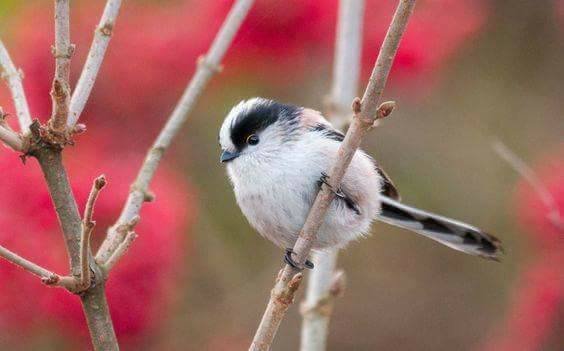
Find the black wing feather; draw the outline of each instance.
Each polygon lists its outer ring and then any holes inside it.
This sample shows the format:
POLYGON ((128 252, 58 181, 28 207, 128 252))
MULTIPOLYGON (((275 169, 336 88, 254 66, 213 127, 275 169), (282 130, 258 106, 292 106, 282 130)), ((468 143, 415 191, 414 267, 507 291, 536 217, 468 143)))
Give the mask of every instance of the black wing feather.
MULTIPOLYGON (((383 181, 382 185, 381 194, 395 200, 400 201, 401 199, 399 192, 390 177, 386 173, 380 166, 376 164, 376 170, 381 177, 383 181)), ((313 127, 309 130, 317 132, 321 132, 322 136, 340 142, 344 141, 344 134, 334 129, 330 125, 319 123, 313 127)))

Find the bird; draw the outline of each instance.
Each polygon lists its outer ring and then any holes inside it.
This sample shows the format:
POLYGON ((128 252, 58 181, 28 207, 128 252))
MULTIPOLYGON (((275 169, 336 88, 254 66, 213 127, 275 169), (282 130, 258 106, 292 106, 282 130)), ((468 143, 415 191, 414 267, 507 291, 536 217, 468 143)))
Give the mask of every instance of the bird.
MULTIPOLYGON (((233 188, 237 204, 252 227, 260 234, 285 251, 284 261, 297 269, 313 268, 313 263, 308 260, 300 265, 293 258, 292 249, 304 224, 322 183, 327 183, 327 172, 336 160, 339 148, 344 139, 344 134, 335 128, 316 110, 259 97, 255 97, 240 102, 230 109, 220 128, 218 137, 221 150, 220 162, 225 164, 228 176, 233 188)), ((458 251, 492 260, 498 260, 503 248, 499 239, 476 227, 404 204, 395 185, 380 165, 366 153, 359 149, 355 153, 338 189, 331 189, 335 195, 313 243, 312 250, 321 251, 332 248, 341 249, 352 241, 368 236, 372 221, 378 220, 422 235, 458 251)))

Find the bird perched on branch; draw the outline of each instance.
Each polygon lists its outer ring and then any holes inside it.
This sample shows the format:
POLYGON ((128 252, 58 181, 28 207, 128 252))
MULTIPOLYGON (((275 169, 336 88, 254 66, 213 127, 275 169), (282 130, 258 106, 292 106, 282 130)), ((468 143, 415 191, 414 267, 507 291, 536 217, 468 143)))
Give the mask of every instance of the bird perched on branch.
MULTIPOLYGON (((219 142, 222 150, 220 161, 227 164, 227 171, 233 186, 237 203, 252 226, 262 235, 286 251, 285 261, 296 268, 303 268, 292 259, 292 249, 322 183, 327 183, 327 173, 335 160, 344 135, 336 129, 317 111, 262 98, 254 98, 241 102, 233 107, 225 119, 219 133, 219 142)), ((497 259, 501 249, 501 243, 497 238, 473 226, 412 207, 401 203, 398 191, 383 169, 367 154, 358 149, 338 189, 330 189, 336 194, 313 244, 313 249, 342 248, 352 240, 365 236, 375 219, 418 233, 459 251, 489 259, 497 259)), ((313 264, 308 261, 305 267, 312 268, 313 264)))

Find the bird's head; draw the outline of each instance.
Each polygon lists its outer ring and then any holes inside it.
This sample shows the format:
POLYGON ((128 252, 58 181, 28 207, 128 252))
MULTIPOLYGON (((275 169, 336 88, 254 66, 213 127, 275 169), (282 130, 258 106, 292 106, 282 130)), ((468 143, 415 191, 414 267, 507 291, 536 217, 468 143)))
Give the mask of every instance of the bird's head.
POLYGON ((300 116, 303 108, 292 105, 284 104, 272 100, 261 98, 254 98, 242 101, 232 108, 222 124, 219 135, 219 142, 222 150, 220 160, 224 163, 231 163, 260 162, 274 159, 284 151, 286 145, 296 139, 300 125, 300 116))

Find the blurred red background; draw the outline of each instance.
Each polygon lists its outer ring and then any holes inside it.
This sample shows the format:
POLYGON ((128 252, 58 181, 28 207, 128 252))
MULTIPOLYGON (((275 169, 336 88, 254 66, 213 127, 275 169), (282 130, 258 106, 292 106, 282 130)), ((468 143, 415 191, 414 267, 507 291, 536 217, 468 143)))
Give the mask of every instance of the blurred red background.
MULTIPOLYGON (((378 133, 378 151, 412 201, 495 228, 509 245, 523 248, 499 269, 461 257, 397 232, 347 250, 342 262, 351 274, 351 293, 336 310, 332 349, 370 350, 401 345, 401 349, 441 349, 546 350, 561 340, 564 291, 562 233, 547 222, 543 205, 526 183, 518 183, 516 199, 509 199, 513 186, 486 144, 491 134, 505 137, 531 158, 546 151, 535 142, 542 139, 548 145, 560 139, 553 123, 561 123, 562 89, 561 39, 548 24, 562 1, 543 9, 533 1, 517 5, 501 1, 420 0, 395 62, 389 92, 401 102, 397 117, 378 133), (453 290, 452 297, 466 296, 460 306, 429 287, 425 274, 432 276, 434 287, 453 290), (545 119, 523 130, 524 118, 532 108, 545 119), (414 299, 414 293, 423 305, 421 312, 402 301, 414 299), (527 45, 540 37, 546 41, 541 51, 527 45), (413 265, 400 260, 407 252, 417 259, 413 265), (416 332, 424 318, 429 318, 428 329, 416 332), (467 172, 483 173, 481 179, 468 179, 467 172), (513 236, 517 220, 524 238, 513 236), (359 319, 366 319, 365 327, 350 327, 359 319), (382 300, 372 304, 375 288, 382 300), (496 300, 498 290, 510 298, 496 300), (445 326, 453 329, 446 338, 443 334, 445 326), (470 198, 475 202, 464 204, 460 198, 470 198), (372 266, 382 267, 375 276, 372 266), (389 320, 388 329, 378 323, 389 320), (465 295, 477 289, 481 294, 465 295)), ((228 107, 238 100, 258 93, 318 107, 329 86, 338 0, 275 1, 257 1, 227 54, 223 72, 211 85, 151 187, 158 199, 144 207, 137 241, 108 283, 108 296, 116 329, 126 349, 184 349, 187 344, 210 350, 244 349, 259 317, 272 277, 280 260, 277 251, 253 236, 238 211, 222 171, 216 164, 216 130, 228 107), (240 288, 242 278, 250 283, 240 288)), ((124 1, 106 59, 81 120, 89 128, 65 154, 76 197, 82 209, 93 178, 104 172, 110 182, 97 204, 95 240, 101 240, 107 227, 115 221, 144 153, 169 114, 195 68, 196 58, 206 51, 233 1, 124 1)), ((57 348, 84 348, 88 341, 78 299, 62 291, 42 287, 37 279, 9 265, 0 264, 4 284, 0 300, 0 345, 16 346, 24 335, 30 339, 20 349, 49 349, 40 340, 57 340, 57 348)), ((66 256, 54 211, 34 160, 24 167, 15 154, 5 151, 0 156, 2 174, 0 222, 8 229, 0 232, 0 244, 60 273, 66 273, 66 256)), ((49 48, 53 41, 51 2, 34 1, 29 4, 6 3, 4 38, 17 65, 25 71, 25 86, 33 116, 46 121, 51 105, 49 94, 54 64, 49 48)), ((362 64, 363 77, 367 78, 394 9, 396 1, 366 0, 362 64)), ((71 69, 74 82, 78 77, 104 2, 74 1, 72 12, 72 41, 78 45, 71 69)), ((563 172, 561 148, 535 168, 562 207, 563 172)), ((296 347, 296 331, 280 331, 281 349, 296 347)), ((0 104, 13 115, 8 92, 1 87, 0 104)))

